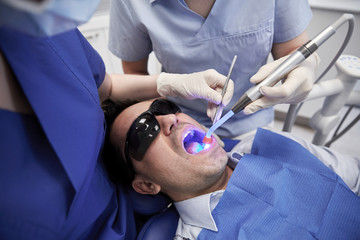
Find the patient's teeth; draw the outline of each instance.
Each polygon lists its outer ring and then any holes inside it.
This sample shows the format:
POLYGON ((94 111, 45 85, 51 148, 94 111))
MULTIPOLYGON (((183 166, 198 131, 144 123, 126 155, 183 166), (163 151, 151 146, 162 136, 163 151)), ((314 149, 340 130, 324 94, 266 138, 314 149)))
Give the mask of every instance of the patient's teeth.
POLYGON ((192 130, 187 133, 186 134, 183 141, 183 144, 186 151, 191 154, 195 154, 203 150, 206 145, 208 149, 208 146, 203 143, 202 140, 205 134, 196 130, 192 130))
POLYGON ((202 149, 203 151, 203 145, 198 143, 199 142, 193 142, 188 145, 186 150, 188 150, 186 151, 192 154, 195 154, 201 151, 202 149))

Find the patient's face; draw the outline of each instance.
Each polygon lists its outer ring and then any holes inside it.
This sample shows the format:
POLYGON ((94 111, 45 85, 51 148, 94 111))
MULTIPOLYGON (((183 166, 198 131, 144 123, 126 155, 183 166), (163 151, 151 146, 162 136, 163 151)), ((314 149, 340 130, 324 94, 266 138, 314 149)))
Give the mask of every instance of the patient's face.
MULTIPOLYGON (((187 115, 182 113, 162 115, 155 116, 160 125, 160 132, 151 144, 141 161, 132 160, 136 174, 141 175, 150 181, 160 185, 163 192, 167 194, 192 191, 197 194, 215 183, 223 173, 228 160, 226 152, 218 145, 217 141, 213 138, 209 147, 195 154, 186 149, 183 144, 184 138, 190 134, 199 134, 202 138, 205 134, 205 132, 198 122, 187 115)), ((127 133, 134 120, 142 113, 148 110, 153 101, 147 101, 136 104, 124 110, 116 119, 111 131, 111 136, 112 142, 116 142, 123 151, 127 133)))

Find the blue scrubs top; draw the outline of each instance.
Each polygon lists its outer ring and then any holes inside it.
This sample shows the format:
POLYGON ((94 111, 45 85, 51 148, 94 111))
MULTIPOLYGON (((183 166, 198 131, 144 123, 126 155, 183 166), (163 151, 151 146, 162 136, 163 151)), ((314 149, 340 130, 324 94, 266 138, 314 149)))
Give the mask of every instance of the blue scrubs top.
MULTIPOLYGON (((224 110, 224 114, 229 110, 246 90, 252 86, 249 81, 250 77, 256 73, 261 66, 265 64, 273 43, 285 42, 301 34, 309 24, 311 17, 311 11, 307 0, 216 0, 209 14, 206 19, 189 9, 184 0, 140 0, 136 1, 128 0, 113 0, 111 9, 110 36, 109 46, 111 51, 120 58, 127 61, 135 61, 145 58, 152 50, 162 65, 164 71, 172 73, 190 73, 211 68, 215 69, 223 75, 227 75, 234 55, 239 55, 231 77, 235 83, 235 90, 233 99, 224 110)), ((240 113, 234 116, 218 129, 216 133, 224 137, 233 137, 265 125, 273 120, 273 109, 267 109, 246 117, 240 113)), ((177 98, 171 98, 181 107, 184 112, 208 127, 212 125, 211 120, 206 116, 207 102, 203 100, 189 100, 177 98)))
POLYGON ((0 193, 0 239, 135 239, 135 225, 131 206, 121 188, 111 183, 101 163, 100 154, 104 139, 105 129, 104 115, 101 109, 97 89, 101 84, 105 75, 105 67, 99 55, 90 45, 78 30, 73 30, 48 38, 33 37, 0 27, 0 49, 11 68, 35 114, 30 116, 0 109, 0 193))

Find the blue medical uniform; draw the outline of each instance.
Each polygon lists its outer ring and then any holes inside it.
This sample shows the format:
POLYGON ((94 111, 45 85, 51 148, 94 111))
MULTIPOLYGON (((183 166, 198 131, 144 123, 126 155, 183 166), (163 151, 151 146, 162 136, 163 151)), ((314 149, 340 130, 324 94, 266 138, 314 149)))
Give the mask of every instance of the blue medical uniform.
MULTIPOLYGON (((249 80, 267 60, 273 44, 287 41, 301 34, 307 27, 311 18, 311 11, 307 0, 216 0, 209 14, 206 19, 189 9, 184 0, 140 0, 136 1, 128 0, 113 0, 111 9, 110 34, 109 46, 111 51, 120 58, 127 61, 136 61, 147 57, 149 53, 153 51, 163 67, 163 71, 173 73, 191 73, 212 68, 226 76, 234 55, 238 56, 236 63, 231 76, 235 83, 234 97, 224 110, 225 114, 229 110, 246 90, 252 86, 249 80)), ((273 119, 273 109, 266 109, 249 116, 240 113, 232 117, 215 132, 221 136, 230 138, 269 124, 273 119)), ((211 120, 206 116, 207 102, 203 100, 189 100, 177 98, 170 98, 181 107, 184 112, 209 128, 212 124, 211 120)))
POLYGON ((121 187, 116 186, 110 182, 102 165, 100 155, 104 139, 105 127, 104 115, 101 108, 97 89, 101 84, 105 75, 105 67, 99 55, 90 45, 78 30, 72 30, 53 37, 33 37, 0 27, 0 49, 12 70, 35 114, 31 115, 22 114, 0 109, 1 122, 0 127, 0 239, 135 239, 135 225, 131 207, 121 187))

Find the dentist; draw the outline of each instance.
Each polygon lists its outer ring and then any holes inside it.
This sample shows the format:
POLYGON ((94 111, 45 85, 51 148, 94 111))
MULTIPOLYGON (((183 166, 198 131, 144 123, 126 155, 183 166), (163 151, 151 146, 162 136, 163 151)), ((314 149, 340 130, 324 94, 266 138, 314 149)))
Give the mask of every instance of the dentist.
MULTIPOLYGON (((287 55, 294 51, 308 40, 306 29, 311 19, 312 14, 307 0, 278 0, 274 1, 264 0, 255 1, 249 0, 174 0, 170 1, 152 0, 133 1, 129 0, 112 0, 110 15, 110 32, 109 47, 112 52, 122 60, 123 68, 125 73, 140 74, 147 74, 147 67, 148 55, 153 51, 162 65, 163 71, 174 73, 187 73, 209 68, 213 68, 223 75, 227 73, 234 55, 238 57, 231 76, 235 84, 234 96, 229 105, 223 109, 226 114, 247 89, 262 81, 269 73, 283 62, 287 55), (269 54, 276 60, 266 65, 269 54)), ((236 138, 257 128, 270 125, 274 118, 274 111, 271 107, 279 103, 297 103, 305 99, 312 87, 319 62, 318 56, 314 54, 296 68, 291 71, 280 86, 260 88, 265 97, 253 102, 244 109, 244 114, 237 114, 217 129, 216 133, 221 137, 228 138, 236 138)), ((208 116, 214 117, 215 112, 206 108, 208 102, 201 100, 190 101, 186 99, 172 98, 181 108, 183 112, 191 116, 208 128, 212 126, 212 121, 208 116)))
MULTIPOLYGON (((183 75, 178 75, 163 73, 157 76, 115 75, 106 74, 103 60, 75 27, 88 20, 98 5, 98 1, 45 0, 41 1, 11 0, 0 0, 0 178, 0 239, 134 239, 136 235, 135 222, 131 206, 123 189, 110 181, 103 167, 100 154, 103 146, 106 125, 100 104, 102 100, 109 98, 115 101, 138 100, 169 95, 186 98, 204 98, 215 104, 220 103, 220 92, 226 77, 212 70, 183 75), (173 81, 185 83, 175 85, 173 81)), ((233 88, 231 83, 226 95, 226 102, 230 101, 233 88)))

